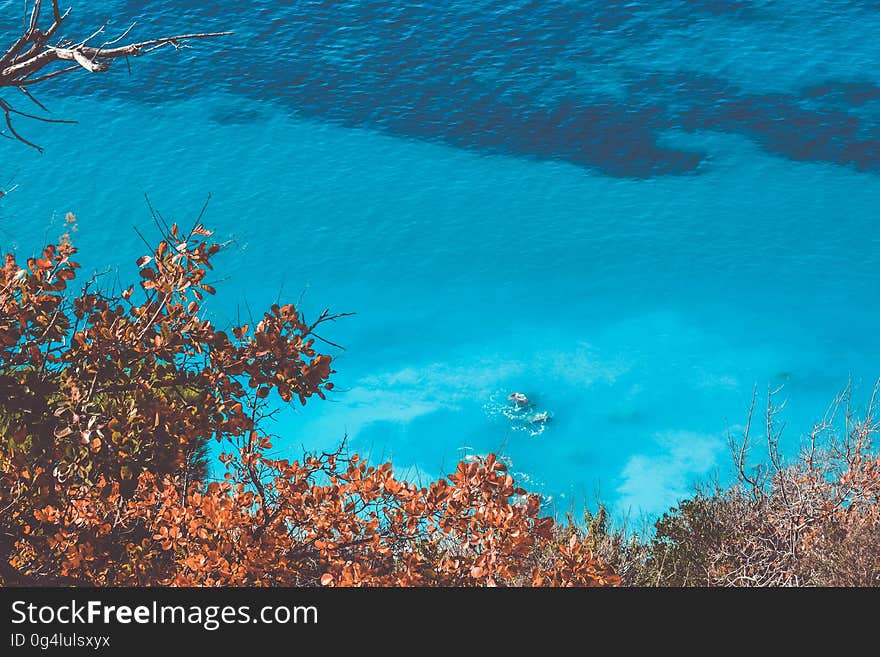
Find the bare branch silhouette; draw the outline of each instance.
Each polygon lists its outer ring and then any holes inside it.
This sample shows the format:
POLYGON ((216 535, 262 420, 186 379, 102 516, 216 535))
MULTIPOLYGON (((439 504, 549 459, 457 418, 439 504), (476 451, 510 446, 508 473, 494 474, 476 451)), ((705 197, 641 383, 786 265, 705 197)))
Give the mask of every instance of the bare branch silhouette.
MULTIPOLYGON (((136 57, 169 47, 181 50, 191 40, 212 38, 231 34, 231 32, 210 32, 182 34, 122 44, 133 28, 134 22, 120 34, 99 43, 97 39, 106 33, 106 23, 85 38, 78 41, 58 36, 71 10, 61 11, 58 0, 51 0, 51 23, 42 23, 43 0, 35 0, 25 5, 31 9, 26 15, 22 33, 0 57, 0 88, 16 88, 43 112, 48 112, 47 108, 35 98, 30 88, 59 76, 83 70, 92 73, 105 73, 115 59, 136 57)), ((8 133, 3 134, 40 151, 41 147, 21 135, 13 125, 15 119, 20 117, 53 123, 73 123, 17 110, 8 99, 0 97, 0 109, 3 113, 8 133)))

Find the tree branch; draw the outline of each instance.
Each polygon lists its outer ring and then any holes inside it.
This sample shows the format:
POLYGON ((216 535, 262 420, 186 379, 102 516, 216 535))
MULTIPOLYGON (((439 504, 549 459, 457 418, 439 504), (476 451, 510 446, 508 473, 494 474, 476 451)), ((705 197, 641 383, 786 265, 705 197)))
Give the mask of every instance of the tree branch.
MULTIPOLYGON (((52 23, 45 29, 39 28, 42 6, 42 0, 34 0, 31 11, 21 34, 0 58, 0 88, 17 87, 45 111, 45 107, 34 98, 26 88, 65 74, 83 70, 93 73, 106 72, 114 59, 140 56, 169 46, 179 49, 186 46, 187 41, 219 37, 232 34, 231 32, 197 32, 157 38, 117 46, 132 30, 134 23, 116 37, 107 41, 99 47, 89 46, 88 42, 103 32, 106 25, 93 32, 89 37, 77 42, 63 41, 51 46, 48 41, 56 34, 70 14, 70 8, 62 13, 56 0, 52 0, 52 23), (67 62, 74 63, 59 69, 53 65, 67 62)), ((0 106, 4 114, 9 133, 15 139, 38 150, 41 148, 20 135, 12 126, 12 115, 16 114, 30 118, 40 118, 18 112, 6 100, 0 106)))

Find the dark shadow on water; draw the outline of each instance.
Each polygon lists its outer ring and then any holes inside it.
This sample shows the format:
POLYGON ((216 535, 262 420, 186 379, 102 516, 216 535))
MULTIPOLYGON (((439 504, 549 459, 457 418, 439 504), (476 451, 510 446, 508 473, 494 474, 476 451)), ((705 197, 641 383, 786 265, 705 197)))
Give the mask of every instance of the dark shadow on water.
POLYGON ((870 82, 862 81, 830 81, 810 86, 803 89, 801 93, 802 98, 819 100, 836 104, 843 107, 858 107, 872 101, 880 100, 880 87, 870 82))
POLYGON ((630 87, 631 96, 657 102, 662 97, 670 125, 689 131, 714 130, 743 135, 752 139, 766 151, 796 161, 818 161, 853 167, 860 171, 880 173, 880 141, 877 137, 879 127, 878 117, 868 113, 858 113, 856 109, 874 99, 877 88, 868 83, 844 83, 832 81, 806 89, 801 94, 751 94, 718 78, 688 73, 669 75, 653 74, 634 82, 630 87))
MULTIPOLYGON (((794 160, 828 162, 868 172, 880 172, 877 101, 880 89, 870 81, 828 80, 793 93, 751 94, 720 78, 683 71, 671 74, 651 72, 651 61, 629 61, 626 48, 633 43, 659 45, 665 31, 687 27, 700 20, 747 22, 760 32, 766 20, 765 5, 744 0, 664 0, 658 3, 587 0, 500 1, 409 3, 398 1, 304 1, 284 6, 264 0, 247 3, 183 1, 168 7, 156 2, 128 0, 119 15, 148 17, 138 25, 140 32, 233 28, 237 35, 212 44, 197 44, 181 65, 178 53, 166 52, 139 61, 128 81, 119 74, 60 82, 57 88, 72 94, 110 93, 150 104, 222 92, 238 95, 244 103, 271 103, 296 116, 483 152, 566 162, 614 177, 635 178, 700 172, 704 156, 659 139, 666 130, 715 130, 744 135, 772 154, 794 160), (611 79, 626 79, 619 94, 600 90, 596 79, 582 73, 585 66, 611 79)), ((213 110, 210 119, 227 126, 261 120, 259 110, 213 110)))

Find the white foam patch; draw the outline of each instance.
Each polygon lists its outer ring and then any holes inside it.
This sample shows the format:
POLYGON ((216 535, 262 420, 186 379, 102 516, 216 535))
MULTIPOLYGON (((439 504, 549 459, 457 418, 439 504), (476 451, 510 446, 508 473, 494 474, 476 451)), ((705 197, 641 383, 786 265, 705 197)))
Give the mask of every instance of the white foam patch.
POLYGON ((698 377, 694 384, 698 388, 713 389, 717 388, 729 390, 735 390, 741 386, 741 384, 737 377, 731 375, 721 374, 714 374, 702 371, 698 373, 703 376, 698 377))
MULTIPOLYGON (((531 372, 540 371, 542 379, 558 380, 569 386, 588 387, 597 382, 613 383, 620 374, 626 371, 627 366, 621 363, 603 364, 593 349, 581 342, 573 352, 544 351, 528 359, 482 358, 430 363, 367 376, 360 379, 348 390, 332 397, 341 408, 335 407, 334 412, 311 427, 318 431, 323 429, 339 431, 341 421, 347 434, 352 437, 371 423, 378 422, 408 423, 419 417, 441 410, 455 410, 465 403, 482 402, 490 416, 494 408, 493 401, 501 396, 506 382, 527 377, 531 372)), ((508 408, 507 391, 498 405, 508 408)), ((531 428, 540 431, 544 425, 536 424, 531 428)))
POLYGON ((485 360, 465 364, 451 363, 429 363, 416 367, 410 366, 400 370, 368 376, 359 380, 355 390, 381 390, 384 394, 391 390, 405 390, 417 392, 422 399, 442 400, 447 406, 456 401, 465 398, 473 398, 474 394, 485 393, 497 387, 499 381, 525 374, 527 370, 527 363, 513 361, 509 362, 485 360))
POLYGON ((425 394, 437 394, 444 398, 466 395, 470 398, 476 393, 490 393, 498 388, 499 382, 540 372, 543 378, 550 378, 571 386, 588 386, 600 381, 612 383, 621 375, 630 369, 630 365, 622 361, 602 359, 597 349, 585 342, 577 342, 571 350, 539 350, 525 359, 519 350, 518 357, 494 356, 485 356, 474 359, 460 357, 453 361, 426 363, 417 367, 411 366, 398 370, 364 377, 356 385, 368 388, 417 388, 425 394))
POLYGON ((356 437, 364 428, 376 422, 387 422, 407 424, 418 418, 432 413, 443 408, 439 403, 403 392, 387 390, 375 390, 363 387, 358 387, 346 392, 341 404, 344 408, 333 407, 332 412, 313 414, 306 423, 307 433, 321 440, 335 440, 342 432, 350 438, 356 437))
POLYGON ((310 405, 306 412, 290 409, 298 415, 295 430, 278 427, 280 434, 297 436, 296 442, 308 449, 324 449, 334 445, 345 435, 351 447, 372 461, 392 458, 399 447, 410 456, 394 460, 396 467, 421 467, 417 456, 423 456, 432 482, 439 474, 438 464, 466 457, 466 452, 446 452, 469 442, 469 431, 477 431, 481 411, 487 428, 501 440, 509 431, 531 440, 552 432, 555 411, 549 390, 558 380, 563 388, 585 390, 598 383, 610 386, 628 367, 620 362, 604 363, 595 350, 584 343, 576 343, 569 349, 544 350, 526 355, 521 348, 513 359, 502 350, 486 355, 455 353, 447 362, 427 362, 363 376, 348 387, 333 392, 326 403, 310 405), (438 444, 413 454, 418 436, 410 435, 410 425, 437 412, 460 413, 463 419, 461 431, 452 431, 440 440, 448 443, 445 448, 438 444), (508 399, 509 392, 534 381, 527 393, 535 395, 536 405, 519 412, 508 399), (381 425, 382 432, 374 435, 370 430, 381 425), (539 416, 546 412, 546 420, 539 416))
POLYGON ((625 465, 621 474, 623 482, 617 490, 619 497, 616 505, 618 513, 635 517, 644 514, 656 514, 664 511, 681 499, 692 493, 695 480, 708 474, 717 464, 719 455, 725 448, 725 442, 721 437, 687 431, 671 431, 659 434, 654 438, 664 451, 658 455, 637 454, 631 457, 625 465))
POLYGON ((554 351, 538 354, 535 360, 528 364, 533 369, 539 368, 551 373, 556 380, 563 384, 574 387, 588 387, 599 382, 613 384, 623 375, 631 370, 633 364, 622 358, 611 358, 606 354, 600 354, 599 349, 586 342, 578 342, 574 349, 566 351, 554 351))

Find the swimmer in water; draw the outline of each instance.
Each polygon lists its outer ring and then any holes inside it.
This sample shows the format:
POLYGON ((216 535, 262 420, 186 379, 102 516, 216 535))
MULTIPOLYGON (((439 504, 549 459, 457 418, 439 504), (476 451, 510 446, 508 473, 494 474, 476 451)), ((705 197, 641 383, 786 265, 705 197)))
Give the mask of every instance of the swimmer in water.
POLYGON ((529 422, 533 424, 541 424, 549 421, 550 417, 549 413, 547 411, 543 411, 536 414, 529 419, 529 422))
POLYGON ((531 405, 531 403, 527 396, 523 393, 519 392, 515 392, 509 395, 508 399, 515 403, 517 407, 523 408, 531 405))

